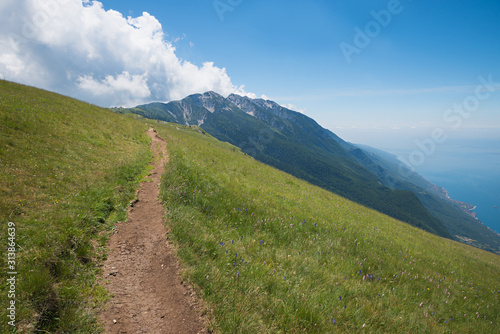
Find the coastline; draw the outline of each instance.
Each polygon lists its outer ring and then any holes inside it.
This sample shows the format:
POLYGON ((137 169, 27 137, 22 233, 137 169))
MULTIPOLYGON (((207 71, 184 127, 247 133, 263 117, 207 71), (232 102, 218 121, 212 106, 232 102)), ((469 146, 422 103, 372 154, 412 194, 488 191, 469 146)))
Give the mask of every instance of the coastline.
POLYGON ((432 190, 439 196, 444 199, 452 203, 453 205, 458 207, 468 215, 474 218, 484 225, 478 218, 476 212, 473 211, 478 207, 476 205, 461 201, 456 200, 452 198, 451 197, 448 191, 448 190, 441 186, 439 186, 429 181, 434 186, 432 190))

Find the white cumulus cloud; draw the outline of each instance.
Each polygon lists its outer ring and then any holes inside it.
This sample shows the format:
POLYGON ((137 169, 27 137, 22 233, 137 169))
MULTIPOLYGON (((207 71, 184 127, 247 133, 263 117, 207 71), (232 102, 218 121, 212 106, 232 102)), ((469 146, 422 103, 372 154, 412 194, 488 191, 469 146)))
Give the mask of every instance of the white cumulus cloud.
POLYGON ((52 90, 103 106, 132 106, 153 101, 168 101, 182 98, 188 95, 212 90, 226 96, 232 93, 247 95, 243 86, 234 86, 225 69, 217 67, 211 61, 199 66, 179 59, 175 53, 175 47, 168 41, 160 23, 155 17, 145 12, 139 17, 125 17, 115 10, 105 10, 100 2, 88 0, 1 0, 0 8, 0 78, 52 90))

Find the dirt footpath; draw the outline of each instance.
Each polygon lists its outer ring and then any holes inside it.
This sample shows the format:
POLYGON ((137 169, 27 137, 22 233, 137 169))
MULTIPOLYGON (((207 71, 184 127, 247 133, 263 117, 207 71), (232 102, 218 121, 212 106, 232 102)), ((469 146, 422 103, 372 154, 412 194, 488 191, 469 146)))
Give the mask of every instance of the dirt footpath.
POLYGON ((147 133, 152 139, 152 145, 155 156, 154 169, 146 182, 141 183, 138 195, 138 200, 129 210, 129 222, 119 224, 115 234, 109 239, 109 255, 103 267, 103 277, 106 287, 113 296, 100 316, 101 323, 105 324, 105 333, 176 333, 206 333, 204 320, 199 311, 194 297, 190 290, 182 284, 179 275, 179 265, 167 240, 164 224, 164 209, 158 199, 160 178, 168 159, 165 148, 166 144, 152 128, 147 133))

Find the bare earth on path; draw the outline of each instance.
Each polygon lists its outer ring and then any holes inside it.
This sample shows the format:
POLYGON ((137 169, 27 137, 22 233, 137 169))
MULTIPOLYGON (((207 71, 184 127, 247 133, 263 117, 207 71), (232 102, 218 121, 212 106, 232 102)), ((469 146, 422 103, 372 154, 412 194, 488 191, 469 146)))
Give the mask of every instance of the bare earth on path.
POLYGON ((152 138, 152 146, 156 157, 153 170, 149 178, 153 182, 142 182, 138 194, 138 200, 129 211, 129 222, 118 224, 116 233, 111 236, 109 243, 109 255, 103 266, 103 274, 106 286, 112 296, 105 309, 100 315, 100 320, 105 326, 105 333, 187 333, 206 333, 205 325, 192 292, 182 284, 179 275, 179 264, 167 239, 164 224, 164 209, 158 199, 160 178, 167 160, 164 140, 160 138, 154 130, 150 129, 147 134, 152 138))

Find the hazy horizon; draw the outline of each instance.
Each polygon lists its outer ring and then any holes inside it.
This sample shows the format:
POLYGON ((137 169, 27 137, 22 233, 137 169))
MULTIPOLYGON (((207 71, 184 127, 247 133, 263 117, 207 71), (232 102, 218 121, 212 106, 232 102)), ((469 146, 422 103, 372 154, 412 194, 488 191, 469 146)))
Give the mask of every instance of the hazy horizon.
POLYGON ((500 129, 493 128, 485 129, 472 129, 468 128, 457 131, 443 129, 447 138, 440 143, 431 143, 433 128, 422 129, 418 128, 397 129, 369 128, 351 128, 347 129, 331 129, 344 140, 358 144, 367 145, 395 155, 408 163, 411 155, 415 154, 418 159, 413 159, 417 164, 412 165, 417 172, 432 182, 446 189, 453 199, 469 203, 478 206, 475 210, 477 216, 484 224, 500 234, 500 129))

